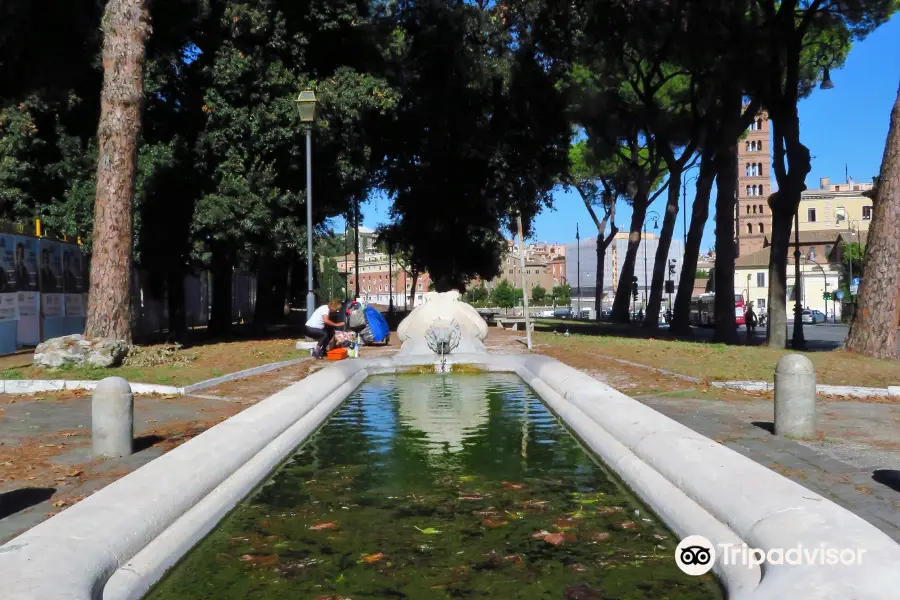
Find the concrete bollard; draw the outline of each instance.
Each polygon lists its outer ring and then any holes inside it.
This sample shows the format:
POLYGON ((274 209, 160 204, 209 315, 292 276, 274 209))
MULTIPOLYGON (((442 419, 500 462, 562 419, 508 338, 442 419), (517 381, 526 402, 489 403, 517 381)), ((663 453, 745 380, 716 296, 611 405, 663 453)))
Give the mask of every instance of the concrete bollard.
POLYGON ((781 358, 776 365, 774 391, 775 389, 775 406, 774 429, 776 435, 798 438, 816 438, 816 379, 815 368, 809 359, 800 354, 790 354, 781 358))
POLYGON ((121 377, 109 377, 101 381, 95 389, 92 401, 92 448, 95 455, 113 457, 130 456, 133 452, 134 412, 133 396, 129 383, 121 377))

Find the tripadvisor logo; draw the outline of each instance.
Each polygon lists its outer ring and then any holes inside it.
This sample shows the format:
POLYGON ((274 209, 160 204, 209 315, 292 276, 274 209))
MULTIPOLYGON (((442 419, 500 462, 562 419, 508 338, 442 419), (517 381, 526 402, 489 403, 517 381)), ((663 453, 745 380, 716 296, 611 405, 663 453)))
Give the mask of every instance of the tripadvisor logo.
POLYGON ((682 540, 675 549, 675 558, 677 566, 687 575, 696 576, 705 574, 711 570, 715 563, 715 559, 716 555, 714 546, 709 540, 702 536, 692 535, 682 540))
MULTIPOLYGON (((820 565, 824 566, 847 565, 861 565, 866 550, 858 548, 846 548, 842 549, 830 547, 821 544, 817 547, 806 547, 800 544, 792 548, 772 548, 767 551, 756 548, 751 548, 745 544, 720 544, 720 555, 723 566, 741 565, 751 569, 765 564, 772 565, 820 565)), ((676 564, 686 575, 697 576, 705 574, 711 570, 716 561, 717 553, 713 544, 703 536, 693 535, 682 540, 676 548, 675 555, 676 564)))

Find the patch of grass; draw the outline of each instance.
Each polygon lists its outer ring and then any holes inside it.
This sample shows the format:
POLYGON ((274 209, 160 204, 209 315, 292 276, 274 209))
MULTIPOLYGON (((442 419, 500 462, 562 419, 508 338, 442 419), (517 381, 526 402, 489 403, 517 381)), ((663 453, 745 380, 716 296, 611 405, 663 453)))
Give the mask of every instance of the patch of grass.
POLYGON ((205 344, 189 348, 193 359, 187 364, 161 364, 154 366, 124 366, 108 369, 92 367, 72 367, 60 369, 41 368, 33 366, 21 366, 0 371, 4 379, 48 379, 97 380, 112 376, 120 376, 131 382, 182 386, 269 363, 304 357, 307 353, 296 350, 293 339, 271 339, 267 340, 244 340, 205 344))
MULTIPOLYGON (((773 381, 776 362, 792 350, 774 350, 764 347, 717 344, 703 342, 679 341, 598 335, 571 334, 568 338, 548 333, 536 333, 537 343, 566 348, 568 352, 622 359, 712 381, 750 380, 773 381)), ((812 361, 816 369, 818 383, 823 384, 880 387, 900 384, 900 362, 874 359, 841 350, 802 353, 812 361)))
POLYGON ((0 373, 0 379, 7 380, 19 380, 26 379, 21 369, 14 368, 12 369, 7 369, 1 372, 0 373))

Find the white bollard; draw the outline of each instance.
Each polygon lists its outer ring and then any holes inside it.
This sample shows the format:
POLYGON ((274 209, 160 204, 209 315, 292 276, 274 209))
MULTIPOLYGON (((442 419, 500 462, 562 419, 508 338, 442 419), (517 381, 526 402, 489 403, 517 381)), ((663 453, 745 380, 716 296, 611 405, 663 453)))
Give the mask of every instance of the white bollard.
POLYGON ((816 375, 814 366, 808 358, 799 354, 790 354, 781 358, 777 363, 775 375, 775 406, 774 429, 776 435, 798 438, 816 438, 816 375))
POLYGON ((92 448, 95 455, 111 457, 130 456, 133 452, 134 412, 132 391, 128 382, 120 377, 109 377, 101 381, 95 389, 92 401, 92 448))

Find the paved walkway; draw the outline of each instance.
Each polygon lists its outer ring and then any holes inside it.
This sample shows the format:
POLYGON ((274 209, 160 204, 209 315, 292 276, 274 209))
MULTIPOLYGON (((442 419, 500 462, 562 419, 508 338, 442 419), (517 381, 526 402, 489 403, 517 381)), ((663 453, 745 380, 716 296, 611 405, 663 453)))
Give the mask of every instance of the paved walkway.
POLYGON ((666 397, 640 397, 639 400, 701 434, 713 439, 852 511, 900 542, 900 439, 896 433, 900 428, 900 405, 853 402, 820 402, 818 407, 819 441, 801 442, 772 435, 773 403, 763 400, 750 400, 743 402, 706 400, 666 397))

